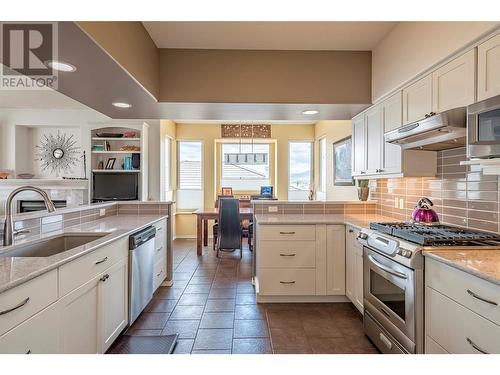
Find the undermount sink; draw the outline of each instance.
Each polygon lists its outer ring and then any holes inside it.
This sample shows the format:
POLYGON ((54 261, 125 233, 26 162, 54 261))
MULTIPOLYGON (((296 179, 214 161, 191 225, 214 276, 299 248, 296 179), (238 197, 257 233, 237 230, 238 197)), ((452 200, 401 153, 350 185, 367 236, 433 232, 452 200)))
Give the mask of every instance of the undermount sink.
POLYGON ((91 242, 100 238, 108 234, 108 233, 70 233, 31 243, 14 246, 11 250, 0 253, 0 257, 47 257, 67 251, 91 242))

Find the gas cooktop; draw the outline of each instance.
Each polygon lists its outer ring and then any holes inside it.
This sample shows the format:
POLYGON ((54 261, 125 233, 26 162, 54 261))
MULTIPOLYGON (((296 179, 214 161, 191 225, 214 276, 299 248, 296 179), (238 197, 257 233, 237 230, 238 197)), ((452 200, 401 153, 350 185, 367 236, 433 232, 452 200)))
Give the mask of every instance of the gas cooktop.
POLYGON ((500 235, 492 233, 457 227, 440 224, 426 225, 416 223, 402 222, 386 223, 371 223, 369 228, 377 231, 418 244, 424 246, 500 246, 500 235))

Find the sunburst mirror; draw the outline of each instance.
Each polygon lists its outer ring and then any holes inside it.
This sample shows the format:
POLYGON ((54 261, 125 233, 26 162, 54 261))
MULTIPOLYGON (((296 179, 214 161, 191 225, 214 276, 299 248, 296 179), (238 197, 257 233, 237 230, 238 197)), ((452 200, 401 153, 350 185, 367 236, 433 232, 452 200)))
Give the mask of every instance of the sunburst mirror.
POLYGON ((49 171, 57 176, 62 172, 67 173, 71 172, 72 167, 76 166, 80 158, 80 147, 76 146, 77 141, 75 140, 73 135, 68 136, 64 133, 61 134, 58 130, 57 135, 50 134, 48 135, 43 135, 40 145, 36 146, 37 151, 35 160, 39 160, 41 163, 41 169, 44 171, 49 171))

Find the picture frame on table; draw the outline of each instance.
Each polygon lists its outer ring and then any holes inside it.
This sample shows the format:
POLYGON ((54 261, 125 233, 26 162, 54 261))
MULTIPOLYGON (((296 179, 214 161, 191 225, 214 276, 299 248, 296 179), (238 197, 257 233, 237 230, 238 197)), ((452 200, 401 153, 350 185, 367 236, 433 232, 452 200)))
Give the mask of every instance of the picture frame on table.
POLYGON ((223 187, 221 188, 222 192, 222 196, 232 196, 233 194, 233 189, 230 187, 223 187))
POLYGON ((105 169, 107 170, 111 170, 114 169, 114 165, 116 161, 116 158, 108 158, 105 169))

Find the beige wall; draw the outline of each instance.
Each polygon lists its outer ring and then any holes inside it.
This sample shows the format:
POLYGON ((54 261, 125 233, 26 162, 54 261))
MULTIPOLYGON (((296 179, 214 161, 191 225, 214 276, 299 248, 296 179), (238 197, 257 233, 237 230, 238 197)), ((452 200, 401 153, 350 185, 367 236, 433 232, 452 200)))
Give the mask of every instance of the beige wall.
POLYGON ((372 98, 374 102, 392 90, 406 82, 484 34, 499 26, 500 22, 401 22, 389 32, 387 36, 374 48, 372 56, 372 98))
POLYGON ((159 96, 159 51, 141 22, 77 22, 78 26, 97 42, 101 47, 148 91, 152 95, 157 99, 159 96))
POLYGON ((315 162, 314 168, 315 184, 316 190, 319 185, 319 140, 322 138, 326 138, 327 153, 326 174, 326 200, 357 200, 357 195, 356 188, 352 186, 334 186, 333 181, 333 143, 351 135, 352 129, 352 122, 349 120, 338 121, 328 120, 320 121, 315 125, 315 162))
POLYGON ((370 103, 371 95, 371 51, 275 51, 253 50, 214 50, 160 49, 160 102, 187 102, 300 103, 334 103, 341 104, 370 103))
MULTIPOLYGON (((216 140, 220 138, 221 132, 221 128, 220 124, 177 124, 176 129, 176 136, 177 140, 199 140, 203 141, 204 199, 204 204, 205 208, 213 208, 215 204, 216 191, 218 185, 214 177, 217 173, 215 155, 216 140)), ((276 178, 275 188, 276 196, 280 199, 286 200, 288 196, 288 141, 293 140, 306 140, 313 141, 315 135, 314 128, 314 124, 296 124, 290 125, 280 124, 271 126, 272 138, 276 145, 275 158, 271 158, 271 169, 276 162, 276 178)), ((191 214, 177 213, 175 221, 175 235, 178 237, 192 237, 196 235, 196 220, 195 216, 191 214)), ((273 153, 274 146, 271 146, 271 153, 273 153)), ((217 165, 221 161, 217 159, 217 165)), ((273 173, 271 173, 271 179, 273 179, 273 173)))

